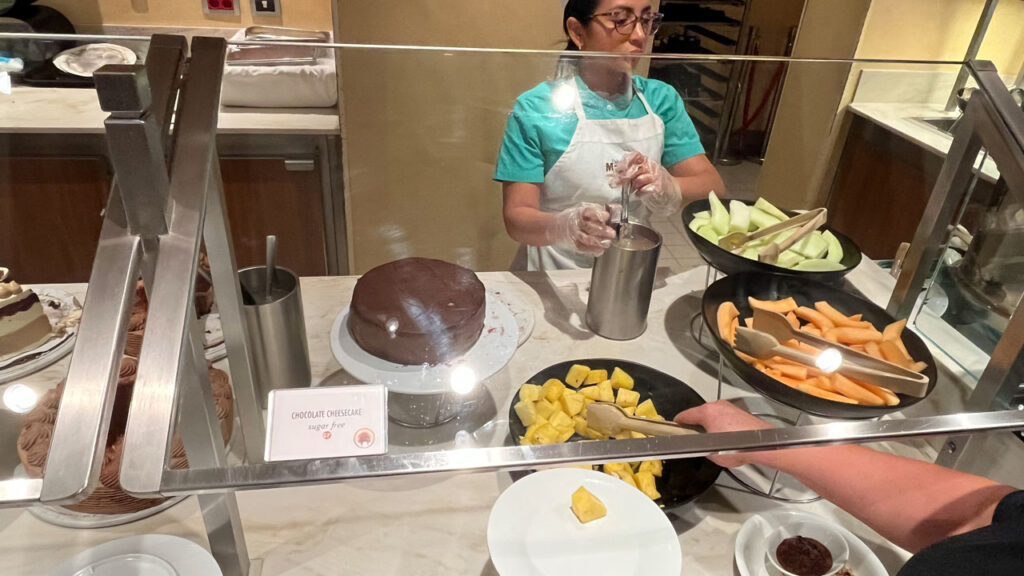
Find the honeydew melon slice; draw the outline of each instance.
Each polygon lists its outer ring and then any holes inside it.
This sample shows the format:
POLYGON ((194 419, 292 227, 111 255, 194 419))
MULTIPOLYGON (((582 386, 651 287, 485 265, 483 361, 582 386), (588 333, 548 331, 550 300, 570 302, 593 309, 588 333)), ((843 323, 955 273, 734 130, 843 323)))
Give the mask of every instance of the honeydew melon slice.
POLYGON ((749 211, 751 227, 755 229, 755 230, 767 227, 783 221, 756 207, 751 207, 749 211))
POLYGON ((823 272, 843 270, 845 268, 841 264, 824 259, 809 259, 797 264, 793 269, 795 270, 804 271, 823 272))
POLYGON ((785 220, 790 217, 769 202, 763 198, 758 198, 754 205, 757 208, 780 220, 785 220))
POLYGON ((721 237, 727 234, 729 230, 729 214, 728 210, 712 190, 709 194, 709 198, 711 217, 711 225, 716 233, 721 237))
POLYGON ((729 233, 738 232, 747 233, 750 227, 750 209, 747 205, 740 201, 732 200, 729 205, 730 222, 729 223, 729 233))
POLYGON ((827 230, 823 232, 822 236, 828 245, 828 250, 825 259, 831 262, 837 263, 841 262, 844 256, 844 252, 841 244, 838 239, 831 232, 827 230))

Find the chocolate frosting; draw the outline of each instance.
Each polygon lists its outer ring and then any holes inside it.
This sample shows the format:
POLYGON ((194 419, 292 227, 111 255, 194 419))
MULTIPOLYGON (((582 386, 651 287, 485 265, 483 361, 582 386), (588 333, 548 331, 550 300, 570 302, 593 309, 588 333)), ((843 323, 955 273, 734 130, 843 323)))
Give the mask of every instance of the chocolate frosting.
POLYGON ((407 258, 382 265, 369 271, 357 281, 353 294, 348 326, 355 341, 367 352, 389 361, 402 364, 436 364, 454 359, 468 351, 478 339, 483 327, 486 312, 484 286, 471 270, 439 260, 420 258, 407 258))
POLYGON ((128 332, 135 332, 144 330, 146 325, 147 315, 147 311, 137 311, 132 314, 129 320, 128 327, 128 332))
POLYGON ((141 331, 136 331, 132 332, 128 332, 124 352, 125 355, 136 358, 140 357, 144 333, 141 331))
POLYGON ((136 377, 138 366, 138 359, 128 356, 123 356, 121 362, 118 383, 119 386, 123 386, 133 384, 136 377))
MULTIPOLYGON (((138 499, 127 494, 120 487, 119 474, 124 448, 124 429, 132 392, 137 360, 127 357, 122 359, 107 444, 100 473, 100 485, 82 502, 64 507, 74 511, 95 514, 123 514, 144 510, 162 503, 167 499, 138 499)), ((38 478, 43 476, 64 381, 56 387, 46 392, 34 409, 28 413, 17 440, 19 458, 30 477, 38 478)), ((210 366, 208 370, 222 433, 226 444, 231 437, 233 424, 233 397, 228 373, 210 366)), ((188 466, 183 442, 178 434, 174 434, 171 447, 170 464, 172 468, 181 469, 188 466)))

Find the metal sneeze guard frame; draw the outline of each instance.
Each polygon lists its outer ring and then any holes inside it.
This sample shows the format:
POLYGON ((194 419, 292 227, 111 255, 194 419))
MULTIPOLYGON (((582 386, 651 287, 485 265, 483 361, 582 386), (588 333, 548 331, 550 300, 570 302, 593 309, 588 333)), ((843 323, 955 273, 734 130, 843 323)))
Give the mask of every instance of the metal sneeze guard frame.
MULTIPOLYGON (((240 308, 223 319, 249 463, 236 467, 223 467, 223 451, 205 377, 188 371, 200 364, 193 324, 185 319, 192 304, 188 289, 167 295, 168 325, 147 337, 126 433, 122 486, 136 495, 204 494, 322 483, 369 477, 455 471, 515 470, 558 464, 704 456, 710 454, 1000 431, 1024 430, 1024 411, 1002 410, 891 420, 834 423, 767 430, 601 442, 438 451, 420 453, 262 463, 263 424, 248 370, 248 351, 242 335, 240 308), (185 391, 183 417, 203 427, 182 434, 195 470, 168 470, 167 455, 176 416, 179 378, 185 391)), ((169 239, 161 239, 160 252, 176 255, 151 270, 142 265, 151 233, 133 235, 116 185, 113 190, 93 275, 79 342, 71 367, 50 454, 62 462, 60 472, 41 479, 0 481, 0 506, 72 502, 85 497, 97 481, 112 404, 118 354, 124 344, 126 315, 138 273, 171 291, 170 279, 195 278, 201 234, 210 242, 214 279, 226 310, 241 305, 236 279, 230 290, 232 271, 222 264, 233 259, 227 228, 210 228, 226 223, 213 139, 225 42, 221 39, 196 38, 178 112, 169 197, 188 200, 186 224, 167 220, 169 239), (190 197, 185 187, 195 186, 190 197)), ((1024 114, 1006 106, 1010 97, 986 63, 969 63, 981 87, 962 122, 917 236, 890 306, 907 316, 906 302, 922 277, 932 236, 944 231, 955 187, 983 143, 1007 169, 1014 164, 1024 175, 1024 114), (946 201, 932 206, 944 189, 946 201)), ((246 573, 248 561, 233 500, 209 500, 202 503, 214 553, 227 574, 246 573)), ((1017 311, 975 394, 1000 388, 1024 343, 1024 313, 1017 311)), ((157 64, 156 37, 150 53, 154 66, 147 66, 156 111, 173 104, 157 97, 170 88, 157 72, 175 58, 157 64)), ((707 60, 780 60, 776 58, 716 57, 707 60)), ((456 52, 464 49, 428 48, 456 52)))

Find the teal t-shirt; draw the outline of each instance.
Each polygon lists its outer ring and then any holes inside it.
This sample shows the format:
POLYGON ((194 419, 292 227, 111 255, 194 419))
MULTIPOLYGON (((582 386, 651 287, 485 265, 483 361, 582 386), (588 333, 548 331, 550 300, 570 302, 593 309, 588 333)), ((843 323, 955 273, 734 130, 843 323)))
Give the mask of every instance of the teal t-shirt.
MULTIPOLYGON (((555 93, 559 81, 550 81, 542 83, 519 96, 508 119, 494 175, 496 181, 543 183, 545 176, 568 147, 578 123, 572 100, 555 93)), ((645 96, 653 112, 661 118, 665 125, 665 140, 661 164, 668 167, 680 161, 704 152, 699 136, 676 90, 669 85, 660 81, 634 76, 634 87, 645 96)), ((641 118, 647 113, 642 102, 634 95, 630 104, 612 102, 593 92, 582 81, 576 80, 586 118, 592 120, 641 118)))

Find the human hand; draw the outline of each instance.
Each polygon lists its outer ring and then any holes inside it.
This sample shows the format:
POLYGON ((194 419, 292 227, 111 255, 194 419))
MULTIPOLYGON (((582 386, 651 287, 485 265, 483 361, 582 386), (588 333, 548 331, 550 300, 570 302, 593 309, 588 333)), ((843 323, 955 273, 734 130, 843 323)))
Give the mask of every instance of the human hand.
POLYGON ((596 256, 603 254, 616 236, 615 230, 608 225, 618 205, 601 206, 591 203, 583 203, 557 213, 545 232, 549 244, 596 256))
POLYGON ((645 206, 653 213, 661 215, 669 215, 680 209, 682 202, 682 194, 677 180, 657 161, 648 158, 638 152, 628 152, 616 165, 612 182, 612 186, 621 186, 624 182, 629 182, 632 190, 645 206))
MULTIPOLYGON (((698 425, 704 428, 708 433, 766 429, 774 428, 770 424, 725 400, 720 400, 715 402, 707 403, 681 412, 675 416, 674 422, 685 425, 698 425)), ((722 455, 713 455, 709 457, 712 461, 721 466, 729 468, 755 462, 761 453, 751 452, 722 455)))

